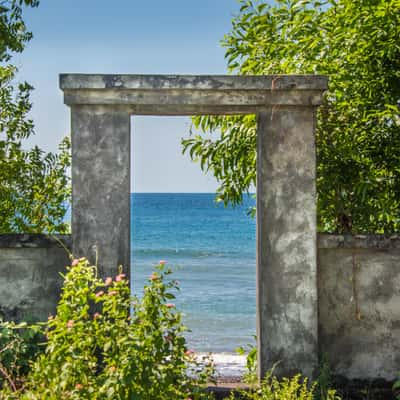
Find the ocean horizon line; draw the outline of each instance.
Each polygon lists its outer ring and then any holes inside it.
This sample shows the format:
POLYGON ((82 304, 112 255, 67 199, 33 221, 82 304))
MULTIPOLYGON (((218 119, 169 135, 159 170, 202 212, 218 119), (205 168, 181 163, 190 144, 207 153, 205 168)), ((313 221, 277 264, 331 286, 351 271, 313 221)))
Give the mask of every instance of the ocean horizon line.
MULTIPOLYGON (((132 194, 203 194, 216 195, 216 193, 214 192, 144 192, 140 191, 136 192, 129 192, 132 194)), ((243 192, 244 195, 254 195, 257 194, 252 192, 246 193, 248 192, 243 192)))

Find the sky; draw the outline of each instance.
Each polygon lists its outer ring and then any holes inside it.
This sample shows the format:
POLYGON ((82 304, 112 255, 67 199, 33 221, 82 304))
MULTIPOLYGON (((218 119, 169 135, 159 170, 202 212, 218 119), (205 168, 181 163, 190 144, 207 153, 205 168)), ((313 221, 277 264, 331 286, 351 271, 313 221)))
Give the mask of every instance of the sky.
MULTIPOLYGON (((26 80, 35 87, 32 97, 33 105, 32 115, 36 128, 36 135, 29 141, 29 145, 37 144, 46 151, 57 151, 57 145, 70 131, 70 111, 63 103, 62 93, 58 87, 58 74, 63 73, 120 73, 143 74, 226 74, 226 62, 220 40, 230 31, 232 17, 239 12, 238 0, 117 0, 113 2, 101 0, 42 0, 38 9, 27 9, 23 17, 34 37, 22 54, 15 56, 13 61, 19 68, 19 80, 26 80)), ((213 192, 218 185, 213 177, 204 175, 197 164, 192 163, 187 155, 181 155, 180 138, 188 135, 190 124, 189 117, 132 117, 132 170, 131 183, 132 191, 141 192, 213 192)))

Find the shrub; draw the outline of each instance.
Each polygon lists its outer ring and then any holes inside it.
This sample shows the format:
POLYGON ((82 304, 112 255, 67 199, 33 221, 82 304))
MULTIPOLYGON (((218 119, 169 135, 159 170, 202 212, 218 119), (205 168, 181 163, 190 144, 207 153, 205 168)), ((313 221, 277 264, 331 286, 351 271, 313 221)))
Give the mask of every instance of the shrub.
POLYGON ((22 387, 29 370, 31 362, 36 359, 39 354, 44 351, 44 346, 39 346, 44 344, 44 339, 39 326, 30 326, 26 323, 16 324, 12 322, 0 321, 0 390, 3 386, 16 390, 22 387))
POLYGON ((212 372, 211 364, 201 365, 187 348, 183 334, 186 330, 181 321, 181 315, 170 302, 173 298, 178 282, 165 279, 172 272, 161 263, 151 276, 141 299, 131 297, 128 281, 122 272, 114 278, 109 277, 104 281, 98 278, 96 267, 90 265, 86 259, 74 260, 65 277, 62 293, 55 317, 50 317, 46 327, 47 345, 45 353, 39 357, 33 365, 24 389, 13 393, 9 387, 3 394, 8 399, 125 399, 155 400, 160 399, 205 399, 210 397, 203 389, 212 372))
MULTIPOLYGON (((257 368, 257 348, 255 344, 248 344, 246 349, 241 346, 234 350, 240 355, 246 355, 246 370, 242 378, 244 382, 250 385, 254 385, 258 383, 257 368)), ((254 339, 256 340, 256 335, 254 335, 254 339)))
MULTIPOLYGON (((306 378, 302 380, 300 375, 297 375, 290 379, 286 378, 279 380, 269 372, 259 387, 252 388, 248 391, 239 391, 240 398, 244 400, 314 400, 315 390, 317 383, 313 383, 310 387, 306 378)), ((339 400, 339 398, 333 390, 328 390, 325 400, 339 400)), ((232 393, 229 399, 234 400, 236 394, 232 393)))
POLYGON ((398 378, 393 385, 393 390, 395 397, 396 395, 396 400, 400 400, 400 374, 398 378))

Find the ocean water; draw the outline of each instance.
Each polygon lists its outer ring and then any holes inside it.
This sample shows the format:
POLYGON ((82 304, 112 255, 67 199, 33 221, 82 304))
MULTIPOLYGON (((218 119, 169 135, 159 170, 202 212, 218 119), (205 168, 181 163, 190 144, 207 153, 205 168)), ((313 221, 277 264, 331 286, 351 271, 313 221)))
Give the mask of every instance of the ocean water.
POLYGON ((256 203, 252 196, 247 196, 243 205, 233 208, 214 203, 214 194, 144 194, 132 194, 131 200, 132 280, 134 291, 138 296, 158 260, 167 260, 168 264, 174 271, 173 278, 179 280, 180 288, 175 303, 178 309, 184 313, 184 323, 190 330, 186 336, 189 346, 197 352, 216 352, 217 361, 227 374, 235 375, 234 371, 225 368, 224 363, 237 371, 243 363, 243 359, 232 356, 236 347, 254 344, 256 304, 255 295, 255 270, 256 262, 255 219, 248 215, 248 209, 256 203))

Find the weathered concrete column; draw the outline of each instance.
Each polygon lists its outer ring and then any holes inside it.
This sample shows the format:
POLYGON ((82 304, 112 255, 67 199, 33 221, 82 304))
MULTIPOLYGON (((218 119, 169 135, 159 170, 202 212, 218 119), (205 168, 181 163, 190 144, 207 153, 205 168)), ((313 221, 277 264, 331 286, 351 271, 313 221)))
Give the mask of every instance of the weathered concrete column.
POLYGON ((119 265, 123 266, 125 272, 129 277, 130 269, 130 113, 116 106, 86 105, 71 106, 72 135, 72 233, 73 253, 75 257, 88 257, 92 263, 98 259, 99 272, 102 277, 116 274, 119 265))
POLYGON ((318 337, 316 247, 316 164, 314 130, 314 106, 298 107, 270 107, 264 111, 258 113, 257 194, 257 314, 259 375, 261 379, 268 370, 278 363, 274 371, 279 376, 289 376, 299 372, 311 378, 317 366, 318 348, 318 337))

